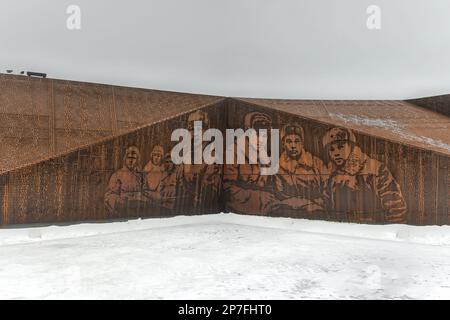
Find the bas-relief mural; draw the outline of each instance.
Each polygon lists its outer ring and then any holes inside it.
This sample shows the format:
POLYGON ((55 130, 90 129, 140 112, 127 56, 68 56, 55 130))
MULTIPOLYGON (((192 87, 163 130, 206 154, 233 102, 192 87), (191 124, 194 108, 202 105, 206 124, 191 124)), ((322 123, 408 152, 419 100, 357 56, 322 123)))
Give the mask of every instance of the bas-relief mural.
MULTIPOLYGON (((280 133, 280 167, 277 175, 271 176, 260 176, 259 165, 251 165, 247 164, 226 166, 224 181, 227 208, 231 211, 264 215, 272 215, 366 222, 383 221, 393 223, 406 223, 406 204, 399 185, 386 165, 364 153, 358 145, 355 135, 351 130, 343 128, 331 128, 321 137, 310 137, 313 141, 318 139, 327 162, 311 153, 305 144, 305 132, 303 127, 296 123, 282 125, 280 133)), ((252 112, 245 116, 244 123, 246 128, 273 128, 271 117, 263 112, 252 112)))
MULTIPOLYGON (((358 145, 355 134, 350 129, 340 128, 329 128, 321 137, 309 137, 321 144, 326 162, 309 151, 305 142, 305 137, 309 133, 297 122, 282 125, 280 132, 280 167, 277 175, 265 176, 260 174, 261 164, 217 165, 198 164, 194 165, 174 165, 171 160, 170 152, 161 145, 155 145, 152 150, 148 164, 142 165, 140 150, 133 145, 126 149, 123 160, 123 166, 111 175, 104 198, 106 210, 112 216, 121 216, 124 211, 137 213, 158 208, 159 213, 173 213, 177 210, 200 210, 206 201, 213 203, 221 201, 221 191, 223 187, 226 209, 232 212, 266 215, 272 215, 366 222, 375 222, 380 221, 395 223, 406 222, 406 205, 400 186, 386 165, 364 153, 358 145)), ((243 123, 244 129, 269 129, 275 127, 271 116, 263 112, 249 112, 244 116, 243 123)), ((210 127, 208 113, 201 111, 195 111, 188 116, 186 127, 192 132, 194 121, 202 121, 204 129, 210 127)))
POLYGON ((330 130, 323 138, 323 145, 331 160, 328 166, 327 191, 330 196, 329 203, 331 210, 339 213, 346 212, 351 220, 365 221, 365 213, 371 212, 378 214, 384 213, 384 220, 388 222, 406 222, 406 204, 400 186, 386 165, 364 153, 356 143, 356 138, 350 130, 334 128, 330 130))
MULTIPOLYGON (((159 145, 155 145, 151 152, 149 162, 142 167, 140 150, 136 146, 131 146, 126 149, 123 161, 123 167, 118 170, 111 175, 104 198, 106 210, 110 216, 123 216, 125 212, 136 216, 146 211, 157 209, 160 214, 173 213, 178 209, 184 213, 198 211, 205 207, 205 202, 218 204, 221 187, 221 165, 194 164, 190 165, 185 164, 176 165, 171 161, 170 151, 159 145)), ((207 112, 197 111, 189 115, 186 126, 189 130, 193 130, 193 121, 202 121, 204 128, 209 128, 209 118, 207 112)))
MULTIPOLYGON (((203 97, 108 86, 73 83, 65 81, 6 78, 2 76, 1 114, 3 119, 2 138, 4 156, 0 161, 0 225, 106 219, 111 217, 152 216, 228 211, 253 214, 367 222, 404 222, 421 225, 448 224, 450 220, 450 157, 430 149, 410 146, 398 139, 394 142, 337 128, 301 117, 302 108, 283 107, 283 101, 275 108, 260 102, 251 102, 230 98, 203 97), (262 176, 259 171, 264 165, 173 165, 170 156, 171 149, 170 132, 176 128, 191 128, 195 119, 203 121, 203 128, 280 128, 280 169, 276 176, 262 176), (104 122, 97 123, 101 114, 107 115, 104 122), (85 147, 71 149, 82 140, 85 147), (202 106, 202 111, 184 113, 202 106)), ((431 105, 431 110, 439 112, 437 105, 431 105)))
MULTIPOLYGON (((327 162, 310 152, 305 143, 305 132, 303 127, 295 122, 282 125, 280 133, 280 167, 277 175, 271 176, 261 176, 259 172, 260 165, 228 165, 225 170, 224 183, 227 208, 231 211, 264 215, 272 215, 366 222, 384 221, 394 223, 406 222, 406 204, 399 185, 386 165, 364 153, 358 145, 355 135, 351 130, 343 128, 331 128, 321 136, 314 136, 309 139, 321 144, 324 157, 327 162)), ((245 128, 274 128, 271 116, 263 112, 250 112, 245 117, 244 122, 245 128)))

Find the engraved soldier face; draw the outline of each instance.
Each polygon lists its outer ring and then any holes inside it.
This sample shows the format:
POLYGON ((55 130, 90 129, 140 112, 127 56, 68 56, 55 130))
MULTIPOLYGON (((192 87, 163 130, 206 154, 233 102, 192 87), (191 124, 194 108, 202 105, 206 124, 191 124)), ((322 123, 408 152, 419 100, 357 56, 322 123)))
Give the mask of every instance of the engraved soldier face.
POLYGON ((197 111, 189 115, 187 123, 187 128, 191 133, 194 131, 194 127, 195 121, 200 121, 202 122, 203 130, 205 130, 209 128, 209 119, 207 114, 203 112, 199 111, 197 111))
POLYGON ((135 170, 136 169, 138 165, 139 155, 139 151, 135 148, 129 148, 128 150, 127 148, 125 159, 125 165, 127 168, 131 170, 135 170))
POLYGON ((152 153, 151 160, 154 165, 158 166, 162 164, 162 157, 163 157, 162 153, 157 152, 153 152, 155 153, 152 153))
POLYGON ((190 131, 188 132, 193 132, 194 130, 194 122, 197 121, 201 121, 199 120, 190 120, 192 121, 188 121, 187 128, 190 131))
POLYGON ((258 136, 258 140, 256 141, 256 145, 251 146, 258 150, 262 150, 260 149, 264 147, 267 149, 270 144, 269 138, 268 131, 271 127, 271 123, 266 120, 267 119, 264 119, 257 121, 253 124, 252 128, 256 130, 258 136), (267 131, 268 132, 259 131, 262 129, 266 129, 267 131), (264 144, 263 141, 267 141, 264 144))
POLYGON ((286 135, 284 139, 284 148, 290 158, 294 158, 294 159, 298 158, 301 154, 303 149, 303 144, 300 136, 296 134, 289 134, 291 135, 286 135))
POLYGON ((340 166, 344 165, 347 160, 349 157, 352 150, 352 147, 350 143, 342 141, 332 143, 329 148, 329 154, 330 158, 336 165, 340 166))
POLYGON ((170 154, 168 155, 166 155, 164 159, 164 170, 167 172, 172 172, 175 168, 175 166, 173 162, 172 161, 170 154))
POLYGON ((244 130, 252 129, 256 131, 256 135, 257 139, 256 140, 250 139, 248 143, 248 150, 245 151, 254 150, 254 151, 261 150, 264 146, 265 152, 269 151, 270 142, 270 138, 268 132, 264 134, 261 130, 265 130, 269 131, 272 126, 272 121, 269 115, 264 113, 258 112, 248 112, 244 117, 244 130))

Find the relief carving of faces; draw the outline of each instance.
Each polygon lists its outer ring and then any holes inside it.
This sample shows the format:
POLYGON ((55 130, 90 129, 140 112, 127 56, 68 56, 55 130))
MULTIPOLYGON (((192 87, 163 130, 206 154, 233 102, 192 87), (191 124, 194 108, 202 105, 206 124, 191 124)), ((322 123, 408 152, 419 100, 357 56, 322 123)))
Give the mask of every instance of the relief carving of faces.
POLYGON ((125 166, 129 169, 133 171, 134 171, 138 168, 139 164, 139 160, 140 156, 139 150, 135 147, 131 147, 126 150, 125 161, 125 166))
POLYGON ((289 134, 285 136, 283 140, 283 146, 285 151, 286 149, 287 155, 291 158, 297 158, 300 156, 303 149, 303 143, 300 136, 296 134, 289 134))
POLYGON ((173 162, 172 161, 171 156, 172 155, 168 154, 164 157, 164 164, 163 162, 164 170, 167 172, 172 172, 175 168, 175 166, 173 162))
POLYGON ((151 156, 151 159, 152 163, 156 166, 158 166, 162 164, 162 157, 163 157, 162 153, 158 152, 153 152, 151 156))
POLYGON ((249 112, 244 118, 244 125, 245 129, 253 129, 256 131, 258 138, 256 141, 249 141, 249 148, 256 150, 260 150, 265 147, 267 150, 270 144, 269 133, 272 126, 272 121, 271 117, 267 114, 259 112, 249 112), (265 133, 259 131, 264 129, 268 131, 265 133), (264 144, 263 141, 267 141, 267 144, 264 144))
POLYGON ((195 121, 201 121, 203 126, 203 130, 207 130, 209 127, 209 119, 208 114, 202 111, 195 111, 189 115, 187 122, 187 129, 192 133, 194 130, 194 125, 195 121))
POLYGON ((352 147, 351 143, 343 141, 339 141, 339 142, 332 143, 329 147, 329 154, 331 161, 333 161, 337 166, 341 166, 345 164, 350 155, 352 151, 352 147))

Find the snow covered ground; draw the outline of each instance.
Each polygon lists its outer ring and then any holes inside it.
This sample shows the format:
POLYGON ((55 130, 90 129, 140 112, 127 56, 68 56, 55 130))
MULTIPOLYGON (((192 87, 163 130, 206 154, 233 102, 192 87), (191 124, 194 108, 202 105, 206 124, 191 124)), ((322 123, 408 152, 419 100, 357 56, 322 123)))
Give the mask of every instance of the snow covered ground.
POLYGON ((450 227, 417 227, 401 225, 375 226, 278 218, 220 214, 203 216, 185 216, 163 219, 135 220, 120 222, 0 230, 0 299, 99 299, 103 298, 120 299, 304 299, 310 298, 339 299, 408 299, 427 298, 450 299, 450 227))

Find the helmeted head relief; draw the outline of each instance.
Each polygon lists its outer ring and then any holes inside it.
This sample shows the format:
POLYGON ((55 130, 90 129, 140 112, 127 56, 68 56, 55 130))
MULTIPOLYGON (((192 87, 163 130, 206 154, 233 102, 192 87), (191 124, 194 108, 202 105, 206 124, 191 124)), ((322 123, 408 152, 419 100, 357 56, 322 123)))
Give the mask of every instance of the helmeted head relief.
POLYGON ((349 158, 353 150, 353 148, 356 142, 356 138, 352 131, 348 129, 342 128, 334 128, 327 131, 322 140, 323 145, 327 151, 331 161, 338 166, 344 166, 349 158))
POLYGON ((293 135, 298 135, 303 143, 304 139, 304 131, 302 127, 300 125, 296 124, 288 124, 284 126, 283 126, 281 130, 281 139, 284 140, 286 136, 293 135))
POLYGON ((140 152, 138 148, 134 146, 133 146, 126 148, 124 159, 124 163, 127 168, 131 170, 135 170, 139 169, 140 165, 140 152))
POLYGON ((296 159, 302 155, 304 146, 304 130, 300 125, 296 124, 286 124, 281 130, 281 139, 283 144, 283 148, 289 157, 293 159, 296 159))
POLYGON ((151 160, 154 165, 159 165, 161 164, 164 153, 164 149, 163 147, 159 145, 155 145, 151 153, 151 160))
POLYGON ((341 142, 355 144, 356 142, 356 138, 354 134, 351 130, 344 128, 333 128, 328 131, 327 131, 323 137, 322 142, 324 147, 326 147, 334 143, 341 142))
POLYGON ((272 121, 269 115, 259 112, 251 112, 247 114, 246 114, 244 118, 244 125, 246 130, 250 128, 257 130, 262 129, 270 129, 272 125, 272 121))
POLYGON ((207 113, 203 111, 199 110, 197 110, 189 115, 188 118, 188 130, 194 130, 194 122, 197 121, 201 121, 203 125, 204 128, 209 128, 209 118, 207 113))
POLYGON ((155 145, 152 150, 151 154, 153 155, 154 154, 162 154, 160 155, 164 154, 164 149, 163 147, 159 145, 155 145))
POLYGON ((169 153, 164 156, 163 161, 164 169, 169 172, 171 172, 175 167, 174 162, 173 164, 172 158, 170 153, 169 153))

